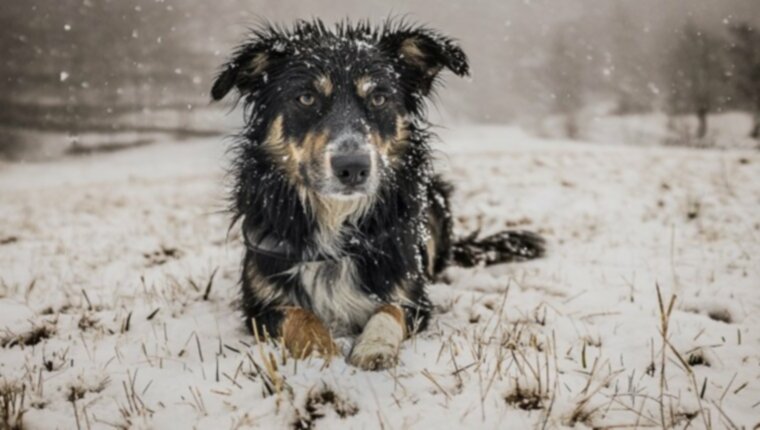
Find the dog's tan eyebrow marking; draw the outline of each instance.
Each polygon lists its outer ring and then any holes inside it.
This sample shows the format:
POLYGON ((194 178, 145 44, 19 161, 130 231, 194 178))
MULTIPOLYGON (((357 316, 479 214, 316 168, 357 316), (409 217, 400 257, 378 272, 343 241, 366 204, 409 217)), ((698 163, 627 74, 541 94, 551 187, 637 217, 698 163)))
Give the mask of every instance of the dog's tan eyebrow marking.
POLYGON ((332 94, 333 88, 333 84, 329 77, 325 75, 320 75, 314 83, 315 86, 323 95, 328 96, 332 94))
POLYGON ((360 77, 355 80, 355 84, 357 93, 360 97, 365 98, 368 94, 376 85, 369 76, 364 75, 360 77))

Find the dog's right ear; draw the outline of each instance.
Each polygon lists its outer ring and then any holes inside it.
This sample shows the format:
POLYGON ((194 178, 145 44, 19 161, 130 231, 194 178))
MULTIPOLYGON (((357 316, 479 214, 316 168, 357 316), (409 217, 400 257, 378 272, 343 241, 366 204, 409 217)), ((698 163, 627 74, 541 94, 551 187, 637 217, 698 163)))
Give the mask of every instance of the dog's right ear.
POLYGON ((466 76, 470 73, 467 57, 461 47, 454 40, 423 26, 409 24, 403 21, 397 24, 389 21, 386 26, 379 44, 396 62, 400 67, 400 72, 411 85, 413 89, 424 96, 428 95, 438 79, 439 72, 444 68, 448 69, 458 76, 466 76))
POLYGON ((274 40, 257 40, 256 41, 242 45, 235 53, 230 61, 223 66, 223 70, 216 77, 211 90, 211 96, 214 101, 218 101, 222 99, 235 87, 241 95, 254 93, 266 81, 266 71, 277 53, 273 52, 274 40))

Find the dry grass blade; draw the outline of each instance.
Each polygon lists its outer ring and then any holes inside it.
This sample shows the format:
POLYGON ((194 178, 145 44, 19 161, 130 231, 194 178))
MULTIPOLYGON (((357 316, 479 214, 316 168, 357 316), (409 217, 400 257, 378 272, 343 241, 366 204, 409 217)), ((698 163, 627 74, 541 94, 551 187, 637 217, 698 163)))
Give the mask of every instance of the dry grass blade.
POLYGON ((664 398, 666 389, 666 361, 668 346, 668 326, 672 310, 676 299, 676 295, 672 295, 666 310, 660 288, 659 283, 656 283, 656 289, 660 314, 661 335, 662 341, 661 357, 660 380, 659 386, 660 390, 659 406, 660 410, 661 424, 664 429, 668 428, 665 410, 664 398))
POLYGON ((26 384, 14 383, 4 380, 0 384, 0 429, 21 429, 23 416, 26 411, 24 404, 26 393, 26 384))
POLYGON ((204 293, 202 297, 204 301, 208 301, 209 297, 213 284, 214 278, 217 273, 219 266, 217 266, 212 272, 207 283, 204 293))

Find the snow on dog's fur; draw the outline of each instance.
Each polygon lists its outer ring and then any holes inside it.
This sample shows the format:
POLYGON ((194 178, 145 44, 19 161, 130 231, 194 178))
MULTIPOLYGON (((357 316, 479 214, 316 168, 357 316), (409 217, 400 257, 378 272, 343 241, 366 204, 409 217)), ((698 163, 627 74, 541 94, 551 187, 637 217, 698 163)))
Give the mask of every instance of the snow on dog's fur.
POLYGON ((452 254, 463 263, 496 262, 535 257, 542 253, 539 237, 511 232, 481 248, 473 237, 459 244, 452 242, 449 203, 450 186, 433 173, 424 105, 444 68, 460 76, 468 75, 467 57, 453 40, 424 27, 388 22, 380 27, 345 22, 330 28, 317 20, 297 22, 290 30, 269 26, 255 31, 224 66, 212 87, 212 99, 219 100, 235 89, 247 109, 247 126, 238 138, 233 201, 234 220, 241 220, 247 247, 242 278, 243 309, 250 327, 257 333, 277 337, 291 333, 300 339, 283 339, 296 356, 314 351, 332 352, 333 344, 324 334, 361 334, 348 361, 368 370, 392 366, 404 335, 426 327, 431 308, 424 285, 450 262, 452 254))

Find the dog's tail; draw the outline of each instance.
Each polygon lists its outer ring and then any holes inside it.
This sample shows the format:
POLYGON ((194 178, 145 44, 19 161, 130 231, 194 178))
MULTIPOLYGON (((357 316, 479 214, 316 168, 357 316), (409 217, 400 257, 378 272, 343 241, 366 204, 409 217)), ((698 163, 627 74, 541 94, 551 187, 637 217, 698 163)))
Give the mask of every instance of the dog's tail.
POLYGON ((452 246, 451 256, 453 264, 465 267, 471 267, 482 264, 487 266, 495 264, 529 260, 541 257, 545 252, 545 242, 543 238, 535 233, 527 231, 504 231, 482 238, 478 239, 479 230, 454 242, 452 246))

